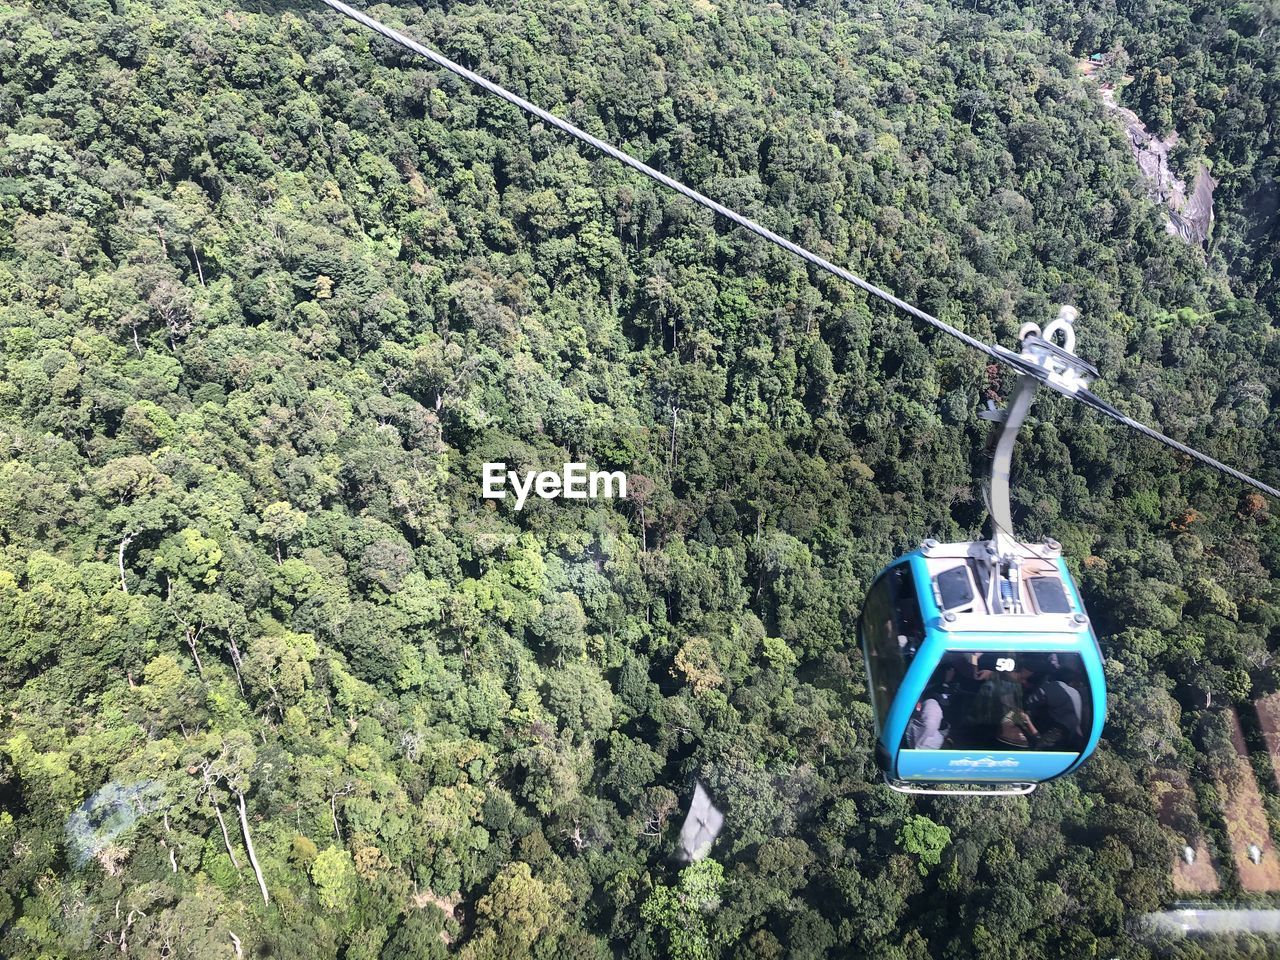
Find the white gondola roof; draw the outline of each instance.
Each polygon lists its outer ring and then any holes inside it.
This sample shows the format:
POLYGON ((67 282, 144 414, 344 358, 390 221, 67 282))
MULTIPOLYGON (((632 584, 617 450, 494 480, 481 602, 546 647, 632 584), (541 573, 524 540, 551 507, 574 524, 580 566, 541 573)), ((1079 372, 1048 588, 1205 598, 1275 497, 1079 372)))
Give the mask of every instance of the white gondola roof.
POLYGON ((938 627, 949 632, 1078 634, 1087 628, 1087 620, 1076 619, 1083 614, 1063 578, 1058 562, 1062 548, 1055 542, 1040 544, 1014 544, 1011 549, 1020 561, 1018 568, 1019 586, 1026 612, 1014 614, 997 612, 990 608, 987 577, 991 559, 986 541, 949 543, 926 542, 921 551, 930 576, 929 586, 919 588, 932 590, 934 599, 944 616, 938 627), (1045 603, 1042 610, 1040 602, 1052 596, 1060 597, 1060 604, 1045 603))

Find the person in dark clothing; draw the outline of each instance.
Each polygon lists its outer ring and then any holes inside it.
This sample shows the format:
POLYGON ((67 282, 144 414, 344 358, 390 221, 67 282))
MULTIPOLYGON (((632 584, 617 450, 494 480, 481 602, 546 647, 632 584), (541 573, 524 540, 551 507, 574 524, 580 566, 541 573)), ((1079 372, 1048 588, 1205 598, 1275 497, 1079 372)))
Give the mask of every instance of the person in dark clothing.
POLYGON ((982 682, 973 699, 970 715, 974 732, 981 738, 980 743, 1025 749, 1034 745, 1039 731, 1025 710, 1022 677, 1025 667, 1015 666, 1016 658, 1012 656, 985 654, 975 663, 975 676, 982 682))
POLYGON ((1030 689, 1025 702, 1028 713, 1033 717, 1040 732, 1036 747, 1042 750, 1073 751, 1081 749, 1083 745, 1083 705, 1081 692, 1061 677, 1042 674, 1028 680, 1024 685, 1030 689))

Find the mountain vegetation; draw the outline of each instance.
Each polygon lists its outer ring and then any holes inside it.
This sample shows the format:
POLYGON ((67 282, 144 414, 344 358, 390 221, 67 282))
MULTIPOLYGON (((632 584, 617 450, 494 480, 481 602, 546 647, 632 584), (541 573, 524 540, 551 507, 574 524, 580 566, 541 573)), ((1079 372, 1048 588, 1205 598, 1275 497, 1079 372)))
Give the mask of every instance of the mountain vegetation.
POLYGON ((1106 2, 1052 3, 1039 11, 1045 28, 1083 56, 1105 50, 1112 79, 1122 82, 1124 99, 1163 137, 1176 133, 1179 141, 1174 161, 1188 181, 1198 164, 1206 162, 1220 185, 1216 214, 1220 221, 1210 249, 1214 269, 1229 272, 1235 292, 1264 304, 1273 318, 1280 312, 1280 280, 1274 268, 1280 252, 1280 193, 1275 182, 1280 159, 1280 74, 1276 56, 1280 6, 1273 2, 1236 4, 1133 2, 1106 2))
MULTIPOLYGON (((1151 785, 1183 776, 1207 785, 1233 762, 1221 708, 1274 690, 1280 677, 1280 506, 1058 397, 1039 400, 1016 459, 1015 516, 1023 535, 1061 540, 1109 656, 1110 718, 1099 753, 1077 774, 1022 800, 912 802, 880 785, 855 623, 864 592, 881 566, 922 539, 983 536, 984 406, 1008 394, 1009 375, 940 337, 383 42, 318 4, 116 0, 18 0, 0 9, 0 957, 555 958, 1200 958, 1215 944, 1135 936, 1133 917, 1170 901, 1169 864, 1187 834, 1224 843, 1212 804, 1174 831, 1159 824, 1151 785), (628 500, 482 500, 482 463, 526 471, 580 461, 630 477, 628 500), (727 812, 709 858, 684 867, 672 856, 695 777, 727 812)), ((1275 4, 1162 3, 1159 19, 1101 5, 717 0, 516 0, 502 5, 429 0, 373 7, 374 14, 979 337, 1012 345, 1020 324, 1078 306, 1081 349, 1104 373, 1097 391, 1121 408, 1274 483, 1280 476, 1280 310, 1274 280, 1275 4), (1078 50, 1117 42, 1134 58, 1137 110, 1169 92, 1168 121, 1214 164, 1223 207, 1209 254, 1171 238, 1141 188, 1125 139, 1074 67, 1078 50), (1157 36, 1170 23, 1191 23, 1213 47, 1157 36)), ((1248 936, 1223 948, 1261 958, 1267 946, 1248 936)), ((1243 897, 1222 856, 1226 893, 1243 897)))

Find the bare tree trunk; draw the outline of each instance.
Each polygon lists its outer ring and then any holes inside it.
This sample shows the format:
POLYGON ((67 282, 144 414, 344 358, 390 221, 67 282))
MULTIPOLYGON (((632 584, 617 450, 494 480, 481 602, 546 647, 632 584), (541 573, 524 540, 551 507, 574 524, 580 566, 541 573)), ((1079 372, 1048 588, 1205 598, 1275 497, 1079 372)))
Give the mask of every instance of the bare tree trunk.
POLYGON ((229 833, 223 815, 219 806, 215 800, 210 796, 210 802, 215 812, 216 817, 220 827, 226 849, 233 865, 237 871, 241 868, 229 840, 229 833))
POLYGON ((243 951, 240 938, 233 932, 229 932, 229 936, 233 944, 236 958, 240 958, 243 957, 243 951))
POLYGON ((332 792, 330 798, 330 804, 334 830, 337 838, 341 843, 343 838, 336 813, 336 802, 338 798, 348 795, 354 792, 355 786, 352 782, 348 781, 339 788, 335 788, 332 792))
POLYGON ((173 605, 174 592, 171 578, 166 577, 167 587, 166 605, 170 606, 172 613, 184 631, 185 639, 192 653, 201 681, 206 680, 202 663, 198 650, 198 642, 207 625, 201 624, 198 629, 185 619, 173 605))
POLYGON ((124 562, 124 554, 126 549, 133 539, 133 535, 127 533, 123 538, 118 549, 118 563, 121 587, 124 594, 128 594, 124 562))
POLYGON ((202 265, 199 256, 198 251, 192 243, 191 247, 192 253, 197 269, 198 274, 202 287, 207 286, 203 272, 202 265))
POLYGON ((256 855, 247 818, 247 813, 245 801, 243 794, 237 791, 239 818, 249 860, 255 875, 264 900, 264 905, 269 903, 269 894, 256 855))
POLYGON ((186 639, 193 656, 201 680, 205 681, 205 675, 203 669, 202 662, 197 647, 198 633, 193 634, 192 629, 186 628, 186 639))
POLYGON ((229 639, 229 645, 233 667, 236 677, 238 687, 242 696, 245 696, 241 673, 241 665, 242 657, 233 635, 229 639))
POLYGON ((673 405, 671 407, 671 427, 670 440, 669 463, 669 475, 673 475, 676 462, 677 440, 677 423, 679 408, 673 405))

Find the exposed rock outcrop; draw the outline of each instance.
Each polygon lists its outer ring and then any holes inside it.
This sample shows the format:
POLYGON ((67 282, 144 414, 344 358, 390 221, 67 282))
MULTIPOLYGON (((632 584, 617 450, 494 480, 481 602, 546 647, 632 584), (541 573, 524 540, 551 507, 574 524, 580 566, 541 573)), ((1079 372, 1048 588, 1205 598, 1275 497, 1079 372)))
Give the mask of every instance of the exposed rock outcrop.
POLYGON ((1188 242, 1202 245, 1207 242, 1213 218, 1213 191, 1217 184, 1204 165, 1197 168, 1189 191, 1184 181, 1173 174, 1168 165, 1168 154, 1178 141, 1176 132, 1163 139, 1152 134, 1134 112, 1117 104, 1113 88, 1105 87, 1100 91, 1103 102, 1123 123, 1138 165, 1148 185, 1148 192, 1152 199, 1167 206, 1166 227, 1169 233, 1179 236, 1188 242))

